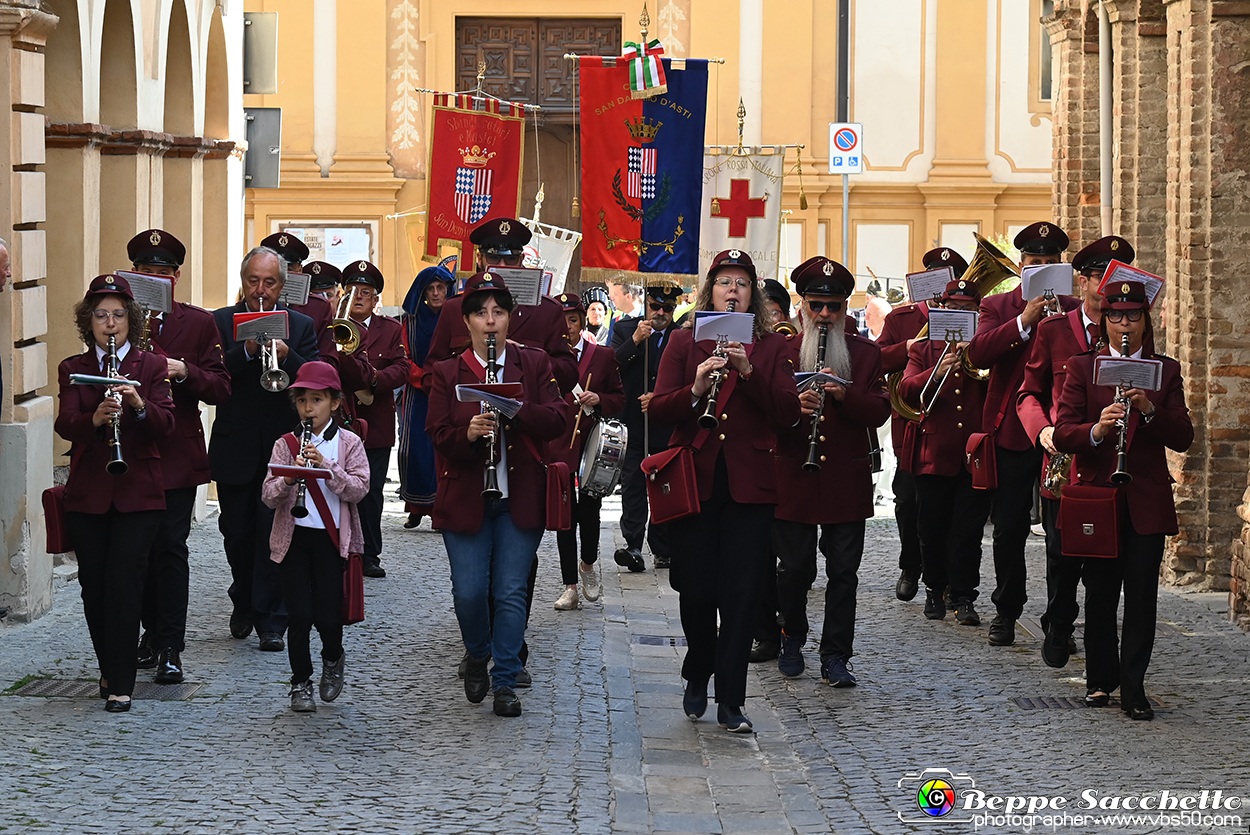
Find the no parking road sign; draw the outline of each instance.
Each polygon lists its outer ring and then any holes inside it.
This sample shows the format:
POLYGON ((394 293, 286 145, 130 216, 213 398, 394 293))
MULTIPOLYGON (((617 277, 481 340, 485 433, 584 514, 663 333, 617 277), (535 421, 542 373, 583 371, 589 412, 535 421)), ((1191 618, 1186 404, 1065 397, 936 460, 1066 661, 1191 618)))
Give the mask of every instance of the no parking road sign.
POLYGON ((863 138, 862 123, 830 123, 829 162, 829 174, 857 174, 863 172, 863 138))

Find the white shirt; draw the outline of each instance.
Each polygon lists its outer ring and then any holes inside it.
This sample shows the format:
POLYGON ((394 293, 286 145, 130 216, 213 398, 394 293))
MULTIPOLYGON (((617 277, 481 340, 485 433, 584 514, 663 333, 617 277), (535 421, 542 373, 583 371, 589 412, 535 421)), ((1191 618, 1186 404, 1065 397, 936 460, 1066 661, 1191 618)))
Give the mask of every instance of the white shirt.
MULTIPOLYGON (((333 423, 328 421, 321 433, 314 433, 311 437, 311 442, 321 454, 326 462, 339 460, 339 453, 341 432, 337 432, 328 440, 324 438, 324 433, 333 423)), ((309 513, 305 518, 295 518, 295 526, 324 529, 327 527, 309 490, 306 494, 305 505, 309 513)), ((328 488, 328 479, 318 480, 318 485, 324 497, 332 516, 333 525, 336 530, 340 528, 341 499, 328 488)), ((321 468, 330 469, 324 463, 321 468)), ((301 438, 297 433, 297 441, 301 438)))
MULTIPOLYGON (((501 422, 497 424, 496 446, 498 454, 497 479, 502 498, 508 498, 509 493, 508 488, 507 444, 501 422)), ((496 358, 496 382, 504 382, 504 368, 506 353, 506 349, 497 353, 496 358)), ((486 358, 479 355, 474 351, 474 355, 483 369, 487 367, 486 358)))
POLYGON ((588 347, 584 336, 579 336, 579 341, 572 347, 576 355, 577 361, 579 364, 584 351, 588 347))
MULTIPOLYGON (((102 370, 107 371, 105 364, 105 359, 108 355, 108 352, 97 344, 95 350, 97 364, 102 370)), ((130 343, 128 341, 117 347, 117 354, 119 367, 126 357, 130 349, 130 343)))

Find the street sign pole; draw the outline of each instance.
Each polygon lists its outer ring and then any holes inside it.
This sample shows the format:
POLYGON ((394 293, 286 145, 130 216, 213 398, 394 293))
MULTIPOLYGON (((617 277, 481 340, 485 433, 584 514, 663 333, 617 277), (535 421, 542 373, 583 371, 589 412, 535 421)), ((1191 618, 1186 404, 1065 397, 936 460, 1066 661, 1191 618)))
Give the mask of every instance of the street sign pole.
POLYGON ((849 174, 842 174, 842 240, 841 261, 845 266, 849 258, 849 174))
POLYGON ((840 174, 842 178, 842 245, 841 258, 844 265, 850 266, 849 175, 862 173, 864 167, 862 138, 864 129, 860 123, 839 122, 830 124, 829 167, 829 174, 840 174))

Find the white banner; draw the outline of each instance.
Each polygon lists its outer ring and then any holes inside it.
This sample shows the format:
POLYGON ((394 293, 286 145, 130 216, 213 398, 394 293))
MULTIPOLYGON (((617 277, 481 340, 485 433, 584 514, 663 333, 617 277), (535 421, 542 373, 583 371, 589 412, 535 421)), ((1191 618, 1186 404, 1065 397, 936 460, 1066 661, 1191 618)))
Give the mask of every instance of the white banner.
POLYGON ((544 292, 549 295, 557 295, 563 291, 566 282, 574 251, 582 239, 581 233, 526 218, 520 219, 534 234, 531 243, 537 250, 542 263, 543 269, 552 273, 550 285, 544 292))
POLYGON ((782 213, 782 188, 785 154, 783 146, 765 147, 746 147, 746 154, 733 153, 724 148, 705 148, 699 269, 701 276, 706 274, 715 255, 726 249, 746 250, 754 262, 760 279, 778 277, 779 250, 782 213), (717 212, 712 211, 715 197, 717 212), (723 153, 706 153, 714 149, 723 153), (758 153, 768 149, 773 153, 758 153))

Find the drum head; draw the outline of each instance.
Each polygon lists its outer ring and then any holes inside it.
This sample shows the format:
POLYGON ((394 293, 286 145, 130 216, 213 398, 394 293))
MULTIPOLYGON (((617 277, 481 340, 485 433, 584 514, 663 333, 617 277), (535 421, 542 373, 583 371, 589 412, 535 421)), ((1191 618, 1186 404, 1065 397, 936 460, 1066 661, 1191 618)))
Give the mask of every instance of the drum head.
POLYGON ((587 435, 581 463, 579 469, 579 484, 586 485, 594 473, 599 450, 602 423, 596 422, 587 435))

